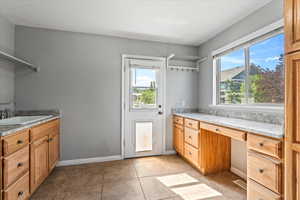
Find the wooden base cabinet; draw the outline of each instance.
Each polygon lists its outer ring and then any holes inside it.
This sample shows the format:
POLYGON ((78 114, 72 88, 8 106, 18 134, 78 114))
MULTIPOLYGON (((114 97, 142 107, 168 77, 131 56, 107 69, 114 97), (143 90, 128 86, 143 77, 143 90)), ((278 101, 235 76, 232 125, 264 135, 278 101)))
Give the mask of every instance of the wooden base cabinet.
POLYGON ((31 144, 31 153, 30 151, 31 159, 31 167, 30 171, 31 175, 30 188, 31 186, 31 192, 34 192, 39 185, 43 182, 48 175, 48 157, 49 153, 48 149, 49 147, 48 140, 48 136, 44 136, 31 144))
POLYGON ((4 151, 0 153, 1 158, 0 173, 1 174, 0 183, 1 189, 0 200, 27 200, 38 187, 47 177, 54 168, 59 159, 59 120, 57 119, 39 125, 29 129, 24 130, 5 136, 1 138, 0 149, 4 151))
POLYGON ((30 171, 31 176, 30 189, 32 194, 42 182, 47 178, 49 174, 54 168, 59 159, 59 121, 56 120, 33 128, 30 132, 31 134, 31 138, 35 138, 31 143, 31 149, 30 153, 31 159, 31 166, 30 171))
POLYGON ((218 172, 230 169, 231 159, 231 142, 230 138, 220 134, 214 133, 215 129, 211 130, 207 128, 210 124, 203 123, 196 120, 184 118, 176 115, 173 118, 173 127, 174 147, 176 151, 195 167, 204 174, 209 174, 218 172))

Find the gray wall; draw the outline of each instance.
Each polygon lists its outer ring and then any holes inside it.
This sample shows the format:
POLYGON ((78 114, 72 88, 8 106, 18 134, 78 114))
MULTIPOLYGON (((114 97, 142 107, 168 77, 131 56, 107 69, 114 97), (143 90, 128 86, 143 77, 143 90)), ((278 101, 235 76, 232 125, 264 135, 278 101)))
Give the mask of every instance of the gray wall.
MULTIPOLYGON (((12 109, 14 104, 12 103, 8 104, 4 104, 2 103, 13 102, 14 100, 14 84, 15 80, 14 65, 6 61, 0 59, 0 110, 7 108, 11 108, 12 109)), ((12 24, 8 21, 0 16, 0 50, 8 53, 13 54, 14 52, 14 25, 12 24)))
MULTIPOLYGON (((229 28, 214 38, 206 42, 199 47, 199 56, 208 56, 209 59, 205 62, 201 64, 199 76, 199 108, 208 109, 208 105, 212 104, 213 78, 213 61, 211 55, 212 51, 220 48, 242 37, 259 29, 276 21, 281 19, 283 16, 283 0, 273 0, 268 4, 229 28)), ((245 143, 243 143, 232 140, 232 166, 246 173, 246 148, 245 143)))
MULTIPOLYGON (((62 109, 62 160, 117 155, 121 153, 120 145, 121 133, 121 54, 133 54, 153 56, 165 56, 171 53, 186 55, 197 55, 197 48, 192 47, 134 40, 124 39, 113 37, 74 33, 17 26, 15 35, 16 43, 15 48, 16 54, 29 60, 41 68, 40 73, 34 73, 24 70, 18 70, 16 76, 16 101, 17 109, 62 109)), ((167 79, 167 111, 170 115, 170 107, 176 104, 181 99, 185 99, 191 107, 197 107, 198 101, 197 85, 198 79, 197 74, 193 73, 167 72, 167 79)), ((168 126, 167 145, 168 150, 172 148, 172 138, 170 128, 168 126)))

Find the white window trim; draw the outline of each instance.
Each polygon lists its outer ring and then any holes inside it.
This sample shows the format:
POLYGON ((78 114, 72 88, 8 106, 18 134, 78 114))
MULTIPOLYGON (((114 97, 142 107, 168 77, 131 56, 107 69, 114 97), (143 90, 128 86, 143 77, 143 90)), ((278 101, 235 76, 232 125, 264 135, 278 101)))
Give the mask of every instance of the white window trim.
POLYGON ((258 30, 235 41, 223 47, 213 51, 212 54, 213 57, 221 53, 229 50, 236 47, 246 43, 257 38, 269 33, 284 26, 284 20, 282 19, 280 20, 275 22, 258 30))
POLYGON ((212 104, 208 107, 219 109, 239 110, 252 111, 261 111, 280 112, 280 113, 284 111, 284 106, 282 105, 275 105, 273 106, 264 104, 260 105, 254 104, 238 104, 240 105, 231 104, 227 105, 223 104, 218 104, 218 96, 217 91, 218 93, 217 84, 217 72, 218 74, 217 65, 217 59, 214 58, 215 56, 234 48, 240 46, 260 37, 261 37, 277 29, 285 27, 284 26, 284 20, 282 19, 280 20, 275 22, 256 31, 237 40, 223 47, 213 51, 212 53, 213 63, 213 95, 212 104))

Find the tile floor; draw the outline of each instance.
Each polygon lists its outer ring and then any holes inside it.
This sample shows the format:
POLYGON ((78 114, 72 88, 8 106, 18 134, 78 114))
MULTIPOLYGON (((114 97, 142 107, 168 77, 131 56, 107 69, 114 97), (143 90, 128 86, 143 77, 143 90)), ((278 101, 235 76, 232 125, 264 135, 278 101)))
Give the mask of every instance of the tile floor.
POLYGON ((57 167, 33 195, 31 200, 203 200, 246 200, 246 192, 231 182, 239 177, 227 172, 206 176, 202 175, 179 157, 175 155, 169 156, 158 156, 107 162, 64 167, 57 167))

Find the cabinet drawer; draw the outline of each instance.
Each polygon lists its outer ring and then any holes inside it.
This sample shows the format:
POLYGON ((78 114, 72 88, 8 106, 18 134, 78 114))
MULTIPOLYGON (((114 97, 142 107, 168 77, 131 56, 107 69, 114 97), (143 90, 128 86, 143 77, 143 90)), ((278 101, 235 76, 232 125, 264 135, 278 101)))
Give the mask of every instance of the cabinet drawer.
POLYGON ((227 136, 234 139, 242 141, 246 141, 246 132, 238 130, 222 127, 206 123, 201 122, 200 124, 200 128, 203 129, 217 133, 222 135, 227 136))
POLYGON ((43 137, 50 134, 54 132, 59 132, 59 120, 55 120, 48 122, 35 127, 30 130, 30 137, 31 141, 33 141, 43 137))
POLYGON ((17 180, 27 172, 29 171, 29 147, 27 144, 27 146, 20 150, 5 158, 4 157, 3 177, 4 183, 3 181, 4 187, 5 188, 6 188, 17 180))
POLYGON ((277 193, 281 194, 282 190, 282 167, 281 163, 266 157, 265 156, 250 152, 248 152, 247 167, 247 171, 248 177, 261 184, 273 191, 277 193))
POLYGON ((184 123, 185 121, 185 127, 187 127, 198 130, 199 128, 199 122, 195 120, 189 119, 185 119, 184 123))
POLYGON ((178 124, 183 125, 183 117, 175 116, 173 116, 173 122, 178 124))
POLYGON ((277 158, 282 158, 282 141, 266 138, 264 137, 251 134, 248 134, 247 144, 248 148, 265 154, 276 157, 277 158))
POLYGON ((275 193, 261 185, 250 179, 248 179, 247 184, 247 198, 251 200, 280 200, 282 199, 281 196, 275 193))
POLYGON ((15 183, 8 188, 8 189, 4 191, 4 199, 7 200, 26 200, 28 199, 30 194, 29 193, 29 172, 27 173, 15 183))
POLYGON ((190 162, 196 166, 198 166, 198 150, 190 145, 186 143, 185 144, 184 151, 184 155, 186 159, 190 161, 190 162))
POLYGON ((28 129, 21 131, 9 136, 5 136, 3 139, 3 148, 4 156, 6 156, 10 155, 10 154, 15 152, 20 149, 29 144, 29 129, 28 129))
POLYGON ((185 142, 195 147, 196 148, 198 148, 199 147, 198 142, 198 133, 199 131, 197 130, 185 127, 185 135, 184 133, 185 138, 185 142))

